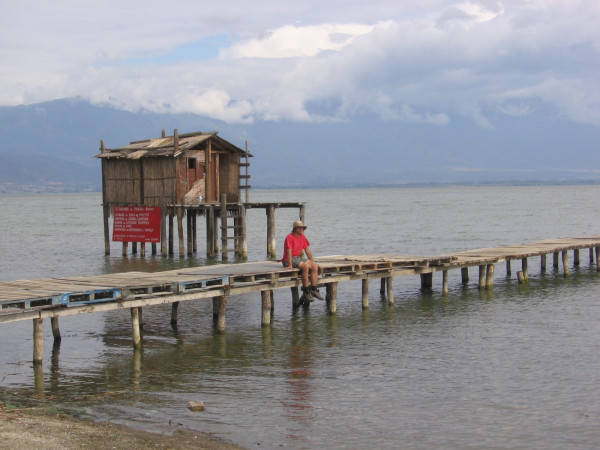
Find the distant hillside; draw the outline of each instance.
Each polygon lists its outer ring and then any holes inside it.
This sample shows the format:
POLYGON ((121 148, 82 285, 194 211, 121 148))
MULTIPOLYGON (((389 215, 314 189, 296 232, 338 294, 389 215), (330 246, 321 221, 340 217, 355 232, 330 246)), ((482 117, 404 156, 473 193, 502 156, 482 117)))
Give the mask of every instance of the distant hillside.
POLYGON ((80 99, 65 99, 27 106, 0 107, 0 192, 74 190, 99 190, 101 182, 100 161, 91 157, 99 152, 100 140, 104 138, 107 148, 123 146, 131 141, 160 136, 162 128, 170 135, 176 127, 180 133, 196 131, 218 131, 223 138, 243 148, 246 140, 255 157, 251 161, 251 184, 254 188, 299 187, 383 186, 441 183, 540 182, 576 182, 600 180, 600 128, 562 121, 540 109, 526 119, 487 112, 493 128, 484 130, 468 119, 453 117, 448 127, 383 120, 370 115, 347 122, 297 123, 287 122, 260 122, 249 124, 228 124, 192 114, 176 114, 132 113, 90 104, 80 99))

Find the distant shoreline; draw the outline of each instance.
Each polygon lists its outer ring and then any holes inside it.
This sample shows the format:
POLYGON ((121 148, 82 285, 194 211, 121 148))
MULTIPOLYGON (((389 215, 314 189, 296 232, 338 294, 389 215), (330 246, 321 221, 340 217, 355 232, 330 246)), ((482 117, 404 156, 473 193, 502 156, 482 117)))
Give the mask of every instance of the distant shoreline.
MULTIPOLYGON (((534 180, 529 181, 525 180, 477 182, 452 181, 444 182, 427 182, 385 183, 328 184, 318 185, 304 185, 300 184, 291 186, 275 184, 271 185, 255 185, 253 190, 303 190, 326 189, 375 189, 398 188, 425 188, 448 187, 474 187, 513 186, 517 187, 536 186, 567 186, 590 185, 600 185, 600 179, 592 180, 570 180, 556 181, 534 180)), ((60 194, 89 193, 101 193, 101 189, 85 188, 70 188, 51 186, 36 186, 32 185, 22 186, 5 186, 0 185, 0 195, 31 194, 41 194, 45 195, 60 194)))

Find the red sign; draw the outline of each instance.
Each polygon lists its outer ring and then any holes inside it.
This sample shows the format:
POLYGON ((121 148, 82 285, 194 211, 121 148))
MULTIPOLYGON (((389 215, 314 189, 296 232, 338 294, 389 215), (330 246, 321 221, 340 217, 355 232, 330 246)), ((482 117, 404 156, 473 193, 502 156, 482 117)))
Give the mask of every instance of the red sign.
POLYGON ((158 243, 161 239, 161 207, 118 207, 117 205, 114 209, 113 222, 113 241, 118 242, 143 242, 158 243))

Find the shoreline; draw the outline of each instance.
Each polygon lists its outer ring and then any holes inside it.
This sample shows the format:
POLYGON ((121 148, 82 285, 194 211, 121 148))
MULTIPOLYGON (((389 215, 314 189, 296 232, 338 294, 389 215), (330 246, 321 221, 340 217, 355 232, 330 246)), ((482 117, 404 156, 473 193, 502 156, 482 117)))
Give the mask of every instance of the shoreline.
POLYGON ((39 447, 46 449, 79 449, 84 448, 105 449, 124 448, 147 449, 180 449, 197 448, 213 450, 231 450, 244 448, 207 433, 176 427, 172 434, 162 434, 139 430, 122 425, 70 417, 60 413, 37 412, 29 408, 7 410, 0 403, 0 449, 24 450, 39 447))

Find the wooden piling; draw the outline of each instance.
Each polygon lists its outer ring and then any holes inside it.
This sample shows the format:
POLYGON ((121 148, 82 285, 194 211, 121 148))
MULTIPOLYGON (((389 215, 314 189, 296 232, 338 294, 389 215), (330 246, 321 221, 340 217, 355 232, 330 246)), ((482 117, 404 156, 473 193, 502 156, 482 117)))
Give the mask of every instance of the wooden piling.
POLYGON ((442 275, 443 273, 442 289, 442 293, 444 296, 448 294, 448 272, 447 270, 443 270, 442 275))
POLYGON ((421 284, 421 288, 424 289, 431 289, 433 286, 433 273, 429 272, 431 273, 428 273, 420 274, 421 284))
POLYGON ((300 299, 299 290, 298 286, 293 286, 289 289, 291 289, 292 300, 292 304, 294 309, 299 307, 300 305, 300 299))
POLYGON ((186 217, 187 233, 187 254, 190 258, 193 254, 193 234, 192 215, 191 211, 187 211, 186 217))
MULTIPOLYGON (((240 213, 240 223, 241 231, 240 229, 241 239, 241 253, 239 256, 245 261, 248 257, 248 243, 247 238, 246 215, 246 207, 242 204, 239 209, 240 213)), ((248 190, 246 190, 247 196, 248 194, 248 190)))
POLYGON ((369 305, 369 280, 368 278, 364 278, 363 280, 362 278, 362 309, 368 309, 369 305))
POLYGON ((170 322, 172 326, 176 326, 178 321, 178 314, 179 302, 177 301, 172 303, 171 312, 171 318, 170 322))
POLYGON ((262 309, 261 326, 269 326, 271 322, 271 290, 266 290, 261 291, 262 309))
POLYGON ((522 269, 523 275, 525 280, 528 280, 528 259, 526 258, 522 258, 522 269))
POLYGON ((110 255, 110 229, 109 225, 110 207, 106 205, 103 205, 103 226, 104 230, 105 250, 105 255, 110 255))
POLYGON ((51 325, 54 341, 54 343, 59 343, 61 340, 61 335, 59 325, 59 318, 57 317, 51 317, 51 325))
POLYGON ((589 249, 589 263, 592 264, 594 263, 594 249, 595 248, 591 247, 589 249))
POLYGON ((43 319, 39 318, 40 319, 33 319, 33 338, 34 342, 33 357, 33 361, 34 365, 42 363, 43 351, 43 319))
POLYGON ((461 269, 461 277, 462 283, 463 285, 467 285, 469 281, 469 276, 468 267, 464 267, 462 268, 461 269))
POLYGON ((564 275, 569 275, 570 271, 569 268, 568 257, 568 253, 565 249, 563 252, 562 250, 562 261, 563 265, 564 275))
POLYGON ((127 256, 128 244, 128 242, 122 242, 122 256, 127 256))
POLYGON ((522 271, 518 271, 517 274, 517 276, 519 284, 522 284, 526 282, 524 275, 522 271))
POLYGON ((546 271, 546 255, 545 253, 540 256, 540 269, 541 273, 545 273, 546 271))
POLYGON ((386 291, 386 282, 387 278, 383 277, 380 281, 380 294, 381 296, 385 295, 386 291))
POLYGON ((274 205, 270 205, 266 208, 267 220, 267 259, 275 259, 277 255, 276 254, 275 229, 275 210, 274 205))
POLYGON ((335 282, 326 284, 326 298, 327 310, 329 314, 335 314, 337 310, 337 298, 338 282, 335 282))
POLYGON ((393 283, 393 279, 391 276, 386 279, 387 295, 388 304, 393 306, 394 302, 393 283))
POLYGON ((579 249, 575 249, 573 250, 574 262, 574 266, 576 267, 580 265, 580 253, 579 249))
POLYGON ((221 220, 221 254, 222 260, 226 261, 228 258, 228 245, 227 222, 227 194, 223 193, 221 195, 220 222, 221 220))
POLYGON ((509 277, 511 276, 511 261, 512 260, 508 259, 506 261, 506 276, 509 277))
POLYGON ((166 258, 168 250, 167 246, 168 244, 167 237, 167 215, 168 215, 166 206, 162 206, 161 209, 161 255, 166 258))
POLYGON ((141 348, 142 342, 141 338, 140 315, 140 307, 134 307, 130 309, 131 313, 132 333, 132 340, 134 348, 141 348))
POLYGON ((178 206, 176 211, 177 215, 177 221, 179 252, 179 256, 182 257, 185 255, 184 237, 183 222, 183 207, 178 206))
POLYGON ((486 267, 486 265, 479 265, 479 269, 478 286, 479 289, 484 289, 485 287, 486 267))
POLYGON ((595 247, 596 262, 597 270, 598 271, 600 271, 600 247, 595 247))
POLYGON ((192 249, 193 253, 197 253, 197 212, 195 209, 187 214, 191 214, 192 220, 192 249))
POLYGON ((173 208, 169 208, 168 227, 168 254, 171 256, 175 255, 174 254, 174 213, 173 208))
POLYGON ((494 272, 495 268, 494 264, 488 264, 486 270, 486 289, 490 289, 493 287, 494 277, 494 272))
POLYGON ((224 333, 226 329, 226 314, 227 296, 219 296, 218 298, 219 310, 218 308, 217 328, 218 333, 224 333))
POLYGON ((557 252, 553 252, 553 267, 554 269, 558 269, 559 265, 559 253, 557 252))

